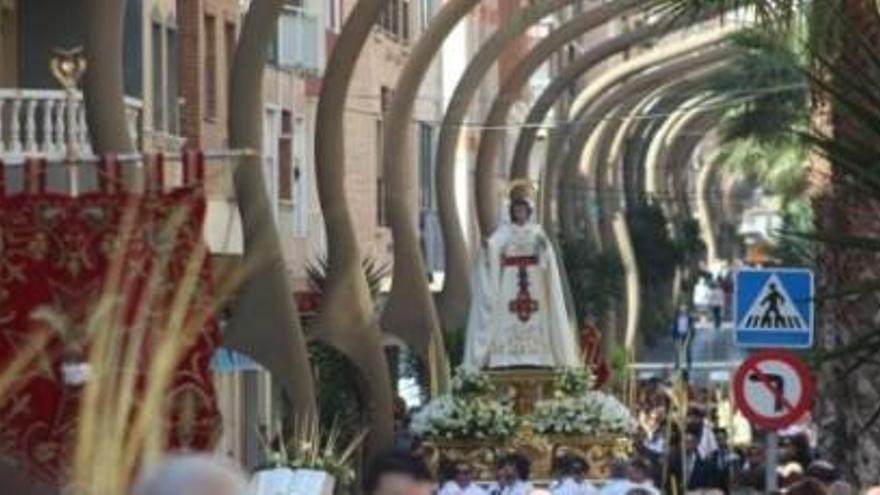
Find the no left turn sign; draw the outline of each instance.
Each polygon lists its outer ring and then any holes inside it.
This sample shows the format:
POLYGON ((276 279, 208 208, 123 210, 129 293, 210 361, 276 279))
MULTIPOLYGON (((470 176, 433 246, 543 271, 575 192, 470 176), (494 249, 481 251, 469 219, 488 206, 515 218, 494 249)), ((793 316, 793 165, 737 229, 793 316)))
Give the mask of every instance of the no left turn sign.
POLYGON ((768 350, 752 354, 741 365, 734 378, 734 393, 736 404, 746 418, 756 426, 772 430, 782 429, 796 422, 810 409, 813 399, 813 380, 809 369, 806 364, 791 352, 778 350, 768 350))

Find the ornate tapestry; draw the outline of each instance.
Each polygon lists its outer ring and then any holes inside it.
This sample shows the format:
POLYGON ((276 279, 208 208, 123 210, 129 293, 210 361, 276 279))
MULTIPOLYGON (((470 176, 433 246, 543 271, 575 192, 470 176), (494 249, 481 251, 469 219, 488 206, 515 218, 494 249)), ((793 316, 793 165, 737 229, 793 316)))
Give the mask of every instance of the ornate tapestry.
POLYGON ((22 191, 8 195, 0 179, 0 371, 40 331, 51 332, 47 349, 19 380, 11 393, 0 399, 0 450, 39 477, 48 481, 59 480, 66 468, 83 388, 67 376, 71 364, 83 366, 94 330, 88 321, 95 315, 97 301, 111 293, 121 316, 117 320, 123 343, 141 328, 140 355, 135 359, 138 387, 142 391, 151 356, 166 333, 199 326, 180 355, 168 397, 167 446, 200 449, 209 448, 216 438, 219 418, 209 366, 210 357, 218 342, 217 328, 210 316, 209 266, 206 257, 198 259, 198 285, 187 296, 184 316, 176 327, 168 321, 190 258, 201 248, 205 203, 198 184, 167 190, 162 187, 161 173, 154 175, 145 194, 133 194, 114 186, 121 182, 118 166, 100 168, 100 190, 75 197, 45 190, 45 164, 29 165, 22 191), (115 263, 121 263, 119 272, 111 269, 115 263))

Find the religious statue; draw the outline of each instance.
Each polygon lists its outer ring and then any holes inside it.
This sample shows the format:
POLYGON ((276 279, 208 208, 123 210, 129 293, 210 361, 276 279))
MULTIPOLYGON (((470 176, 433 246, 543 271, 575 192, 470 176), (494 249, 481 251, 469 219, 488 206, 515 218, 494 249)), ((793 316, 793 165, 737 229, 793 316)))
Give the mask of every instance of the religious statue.
POLYGON ((524 367, 555 368, 583 366, 575 334, 566 310, 557 258, 552 244, 541 226, 532 221, 531 183, 511 183, 509 209, 510 221, 504 221, 483 244, 473 275, 472 284, 473 297, 467 326, 464 365, 476 369, 490 369, 524 367))

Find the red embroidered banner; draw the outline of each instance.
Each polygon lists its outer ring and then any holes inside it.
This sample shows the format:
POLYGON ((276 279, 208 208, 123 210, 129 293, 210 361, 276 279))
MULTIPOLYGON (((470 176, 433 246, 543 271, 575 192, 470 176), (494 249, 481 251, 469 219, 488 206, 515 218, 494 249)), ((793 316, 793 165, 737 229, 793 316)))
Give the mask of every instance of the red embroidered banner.
MULTIPOLYGON (((95 313, 98 300, 112 294, 120 311, 119 330, 129 337, 140 324, 147 329, 138 358, 139 388, 144 387, 144 375, 153 352, 166 333, 179 331, 194 323, 200 326, 193 344, 182 352, 173 382, 168 392, 168 447, 211 448, 219 429, 219 417, 208 361, 218 342, 217 328, 210 316, 210 274, 207 256, 198 268, 198 286, 188 295, 178 291, 189 261, 201 245, 205 203, 198 186, 162 191, 160 187, 138 196, 108 186, 107 176, 102 176, 102 191, 74 197, 44 191, 41 170, 25 183, 25 191, 4 197, 0 180, 0 366, 11 361, 37 330, 52 332, 47 350, 20 380, 13 393, 0 399, 0 451, 21 461, 34 475, 47 480, 59 480, 66 468, 75 431, 82 388, 65 381, 62 363, 83 362, 91 340, 89 320, 95 313), (183 321, 176 329, 168 326, 172 306, 178 297, 193 297, 186 301, 183 321), (108 276, 114 263, 121 263, 121 275, 115 280, 108 276)), ((118 181, 119 174, 111 174, 111 184, 118 181)), ((161 174, 152 177, 161 184, 161 174)))

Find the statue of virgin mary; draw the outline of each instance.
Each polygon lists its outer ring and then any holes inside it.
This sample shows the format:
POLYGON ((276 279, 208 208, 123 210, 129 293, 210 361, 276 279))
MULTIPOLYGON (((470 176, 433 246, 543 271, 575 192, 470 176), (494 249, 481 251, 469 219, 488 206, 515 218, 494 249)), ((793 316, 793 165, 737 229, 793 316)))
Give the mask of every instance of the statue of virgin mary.
POLYGON ((472 278, 472 300, 466 334, 464 365, 475 369, 491 369, 521 367, 553 368, 582 366, 577 341, 566 310, 557 257, 552 244, 540 225, 532 221, 533 206, 530 200, 531 184, 512 184, 509 205, 509 221, 503 221, 482 246, 472 278))

